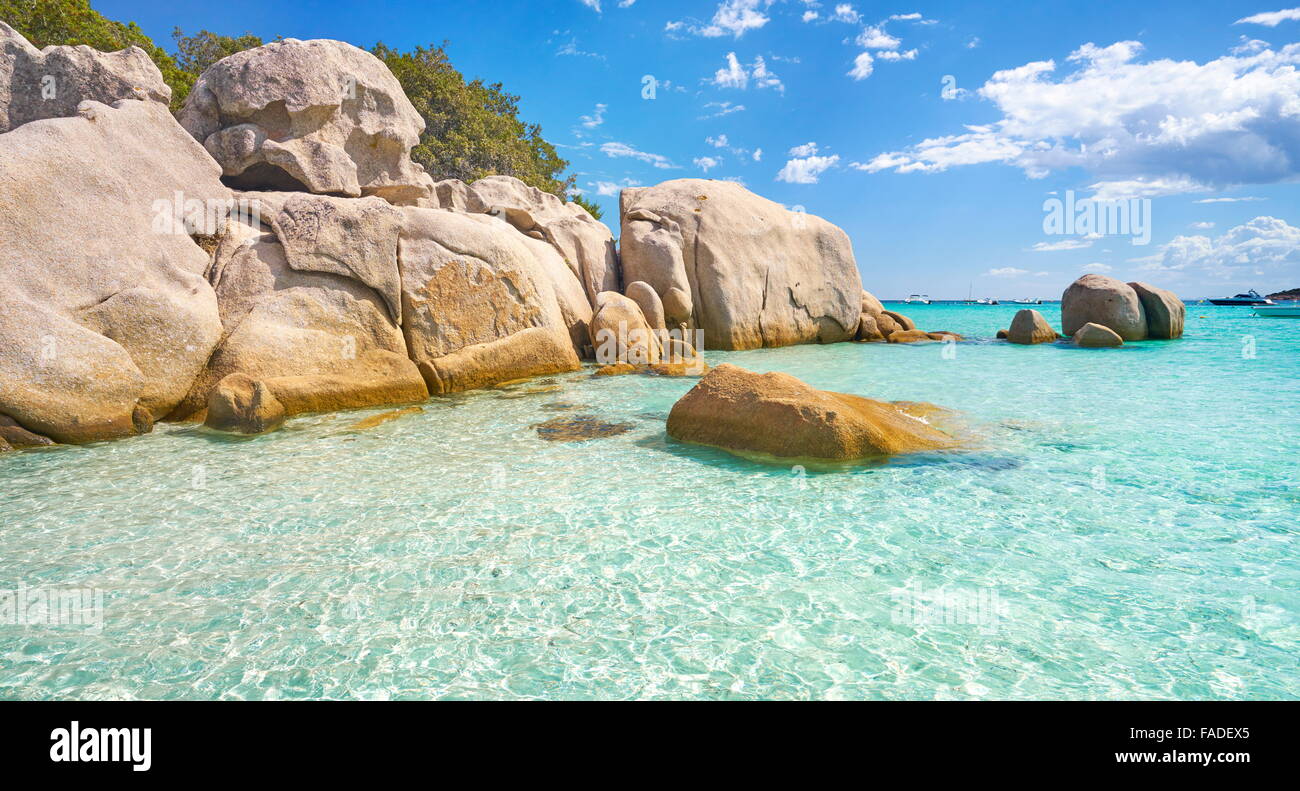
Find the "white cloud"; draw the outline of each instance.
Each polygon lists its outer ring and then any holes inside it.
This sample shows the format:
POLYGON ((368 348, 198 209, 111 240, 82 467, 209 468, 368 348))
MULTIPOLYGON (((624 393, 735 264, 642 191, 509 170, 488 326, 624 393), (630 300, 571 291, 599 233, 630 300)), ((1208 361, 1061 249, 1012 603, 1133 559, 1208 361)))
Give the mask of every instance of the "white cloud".
POLYGON ((816 20, 819 16, 818 11, 805 11, 802 16, 802 21, 806 23, 816 20))
POLYGON ((1107 264, 1099 262, 1093 262, 1083 266, 1082 271, 1086 272, 1103 274, 1108 273, 1113 271, 1113 267, 1107 264))
POLYGON ((909 21, 922 20, 922 15, 918 12, 913 12, 911 13, 890 15, 889 20, 894 21, 909 21))
POLYGON ((831 19, 842 22, 851 23, 856 23, 861 17, 851 4, 844 3, 835 6, 831 19))
POLYGON ((1091 247, 1093 243, 1091 240, 1076 238, 1070 238, 1055 242, 1050 243, 1044 242, 1040 242, 1033 245, 1029 250, 1037 252, 1049 252, 1080 249, 1091 247))
POLYGON ((875 57, 879 59, 889 61, 914 60, 918 54, 918 50, 914 48, 903 52, 892 50, 885 50, 876 52, 875 57))
POLYGON ((1098 200, 1119 200, 1135 198, 1146 198, 1204 190, 1205 186, 1185 177, 1164 178, 1156 177, 1140 177, 1135 179, 1098 182, 1090 185, 1089 189, 1093 190, 1092 198, 1098 200))
POLYGON ((1202 199, 1193 202, 1199 204, 1230 203, 1239 202, 1255 202, 1264 200, 1263 198, 1248 196, 1242 197, 1222 197, 1202 199))
POLYGON ((706 173, 711 169, 718 166, 720 164, 720 160, 716 158, 707 156, 693 159, 692 161, 694 165, 706 173))
POLYGON ((618 195, 621 190, 625 188, 639 186, 642 182, 632 179, 625 179, 620 182, 599 181, 593 182, 588 182, 588 186, 594 187, 598 196, 614 197, 618 195))
POLYGON ((980 37, 974 36, 967 42, 966 47, 968 49, 975 49, 980 45, 981 41, 980 37))
POLYGON ((593 129, 600 126, 604 120, 604 115, 608 105, 601 103, 597 103, 592 114, 581 116, 581 122, 582 126, 589 129, 593 129))
POLYGON ((729 144, 728 138, 726 134, 723 134, 716 137, 708 136, 704 142, 717 148, 726 148, 729 144))
POLYGON ((859 81, 868 77, 873 73, 873 59, 869 52, 862 52, 855 58, 853 67, 847 74, 855 80, 859 81))
MULTIPOLYGON (((770 19, 764 12, 773 0, 724 0, 718 6, 709 24, 704 26, 690 25, 689 30, 696 35, 712 38, 730 35, 736 38, 741 37, 745 32, 763 27, 770 19)), ((668 23, 675 26, 666 29, 672 31, 680 29, 684 22, 668 23)))
POLYGON ((1256 24, 1273 27, 1284 21, 1293 21, 1300 20, 1300 7, 1272 12, 1260 13, 1237 20, 1234 24, 1256 24))
POLYGON ((776 176, 776 180, 790 183, 807 184, 813 184, 818 183, 820 174, 832 167, 840 160, 838 155, 830 156, 811 156, 790 159, 776 176))
POLYGON ((756 148, 753 153, 752 157, 754 161, 761 161, 762 155, 763 152, 761 148, 756 148))
POLYGON ((1211 221, 1201 221, 1192 223, 1190 227, 1200 230, 1207 230, 1213 228, 1216 223, 1211 221))
POLYGON ((743 89, 747 87, 749 75, 745 68, 740 64, 734 52, 729 52, 726 56, 727 66, 717 71, 712 82, 716 86, 743 89))
POLYGON ((869 49, 895 49, 902 43, 899 39, 885 32, 882 26, 869 26, 865 27, 856 40, 858 46, 869 49))
POLYGON ((576 44, 576 39, 572 39, 563 45, 556 51, 557 55, 565 56, 588 57, 604 60, 606 59, 604 55, 599 53, 586 51, 579 49, 576 44))
POLYGON ((716 71, 711 83, 719 87, 742 89, 748 88, 751 78, 756 88, 773 88, 779 92, 784 92, 784 86, 778 76, 769 70, 763 57, 756 56, 752 65, 748 68, 739 61, 733 51, 726 54, 726 66, 716 71))
POLYGON ((1202 273, 1222 281, 1236 281, 1248 276, 1267 274, 1277 279, 1300 277, 1300 228, 1289 225, 1286 221, 1268 216, 1260 216, 1229 230, 1214 240, 1205 236, 1180 236, 1163 246, 1158 254, 1143 259, 1142 270, 1161 273, 1172 278, 1180 277, 1190 273, 1202 273))
POLYGON ((588 7, 594 10, 598 13, 602 12, 601 11, 601 4, 600 0, 579 0, 583 5, 588 7))
POLYGON ((632 146, 618 142, 609 142, 602 145, 600 150, 608 156, 614 158, 630 157, 651 164, 656 168, 669 169, 678 167, 665 156, 640 151, 632 146))
POLYGON ((632 6, 637 0, 621 0, 618 4, 620 8, 627 8, 632 6))
POLYGON ((788 151, 788 155, 792 157, 808 157, 818 154, 818 148, 816 142, 809 142, 804 144, 793 147, 788 151))
POLYGON ((927 140, 902 151, 887 152, 868 162, 868 171, 889 167, 901 172, 934 172, 958 165, 1000 162, 1020 167, 1032 178, 1078 166, 1101 177, 1094 187, 1100 192, 1140 189, 1149 194, 1215 189, 1236 184, 1259 184, 1300 179, 1300 43, 1243 56, 1225 56, 1202 64, 1165 59, 1139 63, 1140 42, 1123 41, 1102 48, 1088 42, 1067 57, 1072 71, 1055 79, 1056 61, 1040 61, 997 72, 978 90, 978 95, 996 105, 1003 117, 989 126, 967 126, 967 132, 927 140))
POLYGON ((721 117, 737 112, 743 111, 746 109, 744 105, 734 104, 729 101, 724 101, 720 102, 709 102, 704 105, 705 109, 713 108, 717 108, 716 111, 709 115, 701 116, 701 120, 705 119, 721 117))
POLYGON ((984 275, 998 277, 1014 277, 1029 274, 1028 270, 1011 267, 1003 267, 1001 268, 992 268, 985 272, 984 275))

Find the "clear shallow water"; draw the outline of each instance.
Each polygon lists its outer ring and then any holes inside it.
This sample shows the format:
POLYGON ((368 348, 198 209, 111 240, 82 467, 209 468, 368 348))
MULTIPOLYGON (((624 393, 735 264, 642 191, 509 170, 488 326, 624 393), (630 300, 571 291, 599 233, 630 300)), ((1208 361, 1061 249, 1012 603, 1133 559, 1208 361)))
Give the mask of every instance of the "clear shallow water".
MULTIPOLYGON (((887 399, 928 400, 963 411, 985 438, 975 450, 832 473, 767 466, 666 440, 666 413, 694 379, 555 377, 559 391, 478 393, 426 402, 424 410, 362 431, 348 427, 384 408, 300 419, 266 437, 228 440, 189 426, 162 426, 152 435, 114 443, 0 455, 0 587, 94 588, 105 592, 104 629, 0 625, 0 697, 7 698, 1167 698, 1300 698, 1300 454, 1300 320, 1253 319, 1248 309, 1189 305, 1187 338, 1104 350, 967 342, 948 360, 941 347, 843 344, 706 355, 757 370, 783 370, 823 388, 887 399), (634 426, 626 434, 574 443, 543 442, 532 425, 574 412, 634 426), (1244 336, 1254 337, 1255 358, 1243 359, 1244 336)), ((1010 322, 1015 306, 903 306, 920 326, 987 338, 1010 322)), ((1039 308, 1059 327, 1058 305, 1039 308)))

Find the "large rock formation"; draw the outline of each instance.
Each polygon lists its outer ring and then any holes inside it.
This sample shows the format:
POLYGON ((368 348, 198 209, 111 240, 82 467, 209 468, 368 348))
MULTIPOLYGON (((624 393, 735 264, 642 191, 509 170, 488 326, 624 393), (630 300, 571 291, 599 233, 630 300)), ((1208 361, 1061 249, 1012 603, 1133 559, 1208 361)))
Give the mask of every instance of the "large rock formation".
POLYGON ((617 291, 620 285, 618 258, 612 233, 607 226, 595 219, 582 207, 530 186, 511 176, 489 176, 467 185, 457 180, 437 182, 433 206, 472 213, 486 213, 499 217, 524 234, 551 244, 580 281, 590 304, 594 305, 596 295, 604 291, 617 291))
POLYGON ((39 51, 4 21, 0 21, 0 134, 29 122, 42 119, 75 116, 80 102, 90 100, 111 104, 122 99, 152 100, 167 106, 172 90, 164 82, 161 74, 144 50, 134 46, 116 52, 104 53, 87 46, 48 46, 39 51))
POLYGON ((1142 282, 1130 282, 1128 285, 1135 290, 1141 302, 1146 317, 1148 337, 1154 339, 1177 339, 1183 335, 1185 316, 1185 303, 1171 291, 1158 288, 1142 282))
POLYGON ((852 340, 860 323, 862 286, 848 238, 839 228, 820 218, 800 212, 789 212, 781 205, 758 196, 736 183, 697 179, 677 179, 651 187, 622 190, 621 265, 625 282, 646 281, 664 300, 667 324, 673 329, 679 320, 704 330, 706 349, 746 349, 802 343, 852 340), (690 301, 670 308, 667 293, 676 288, 690 301))
MULTIPOLYGON (((233 218, 218 244, 208 276, 217 295, 224 332, 221 343, 174 418, 192 417, 208 405, 211 392, 228 376, 238 373, 272 386, 282 378, 298 378, 296 394, 307 377, 330 395, 322 402, 339 409, 426 398, 426 388, 415 364, 409 358, 399 322, 401 307, 397 252, 402 213, 376 198, 348 199, 313 195, 264 193, 257 196, 256 219, 233 218)), ((290 414, 312 410, 302 396, 284 405, 290 414)))
POLYGON ((372 54, 341 41, 287 39, 228 56, 206 69, 195 84, 179 115, 180 122, 222 166, 226 182, 245 189, 277 189, 347 196, 377 195, 395 203, 413 204, 432 195, 433 180, 409 156, 425 124, 388 68, 372 54))
POLYGON ((203 277, 209 258, 190 236, 184 218, 192 208, 223 216, 232 196, 219 180, 220 169, 159 102, 122 100, 112 107, 96 102, 83 102, 74 117, 33 121, 0 135, 0 281, 0 410, 31 431, 65 442, 82 442, 123 436, 147 430, 181 401, 222 334, 215 295, 203 277))
POLYGON ((1095 323, 1109 328, 1126 341, 1142 340, 1148 337, 1147 322, 1143 304, 1134 288, 1117 279, 1097 274, 1087 274, 1074 281, 1063 293, 1061 307, 1063 333, 1072 336, 1086 323, 1095 323))
POLYGON ((673 406, 667 424, 668 435, 683 441, 720 447, 727 450, 763 454, 774 457, 846 460, 951 447, 956 444, 955 438, 913 415, 920 412, 932 414, 941 410, 929 404, 880 402, 858 396, 818 390, 789 375, 775 372, 759 374, 726 363, 710 370, 699 383, 673 406))
POLYGON ((1012 343, 1030 345, 1057 341, 1057 334, 1039 311, 1031 309, 1022 309, 1015 314, 1006 338, 1012 343))
POLYGON ((401 270, 405 336, 409 353, 417 363, 426 363, 471 345, 493 342, 530 327, 544 327, 567 339, 576 353, 587 345, 587 329, 592 312, 578 279, 549 244, 521 234, 501 219, 487 215, 408 207, 403 209, 404 221, 401 236, 401 270))

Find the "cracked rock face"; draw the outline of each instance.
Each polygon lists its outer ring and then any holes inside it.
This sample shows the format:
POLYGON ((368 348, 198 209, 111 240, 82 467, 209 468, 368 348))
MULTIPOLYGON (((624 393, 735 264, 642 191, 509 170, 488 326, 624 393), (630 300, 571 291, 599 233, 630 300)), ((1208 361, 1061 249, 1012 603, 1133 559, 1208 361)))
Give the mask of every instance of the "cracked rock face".
POLYGON ((122 99, 152 100, 167 106, 172 90, 165 83, 160 72, 143 50, 134 46, 112 53, 100 52, 88 46, 51 46, 38 50, 10 26, 0 20, 0 134, 26 123, 42 119, 75 116, 80 102, 90 100, 110 104, 122 99))
POLYGON ((412 204, 431 195, 433 181, 409 156, 425 124, 388 68, 370 53, 340 41, 288 39, 230 55, 203 71, 178 116, 181 123, 221 165, 225 182, 241 189, 287 190, 352 197, 375 195, 398 204, 412 204))
POLYGON ((852 340, 860 322, 862 287, 849 239, 838 227, 814 215, 791 211, 734 183, 700 179, 677 179, 651 187, 622 190, 621 265, 625 282, 645 281, 661 296, 669 328, 684 320, 690 329, 703 329, 706 349, 738 350, 806 343, 852 340))

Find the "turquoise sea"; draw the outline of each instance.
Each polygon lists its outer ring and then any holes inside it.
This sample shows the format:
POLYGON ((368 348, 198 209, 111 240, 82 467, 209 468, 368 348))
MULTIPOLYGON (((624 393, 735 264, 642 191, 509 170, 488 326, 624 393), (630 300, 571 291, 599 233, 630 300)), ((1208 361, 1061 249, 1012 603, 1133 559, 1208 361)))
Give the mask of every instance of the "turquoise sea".
MULTIPOLYGON (((296 419, 272 436, 231 440, 192 426, 162 425, 154 434, 120 442, 0 455, 0 589, 93 589, 103 593, 103 627, 0 624, 0 698, 404 698, 1189 699, 1300 698, 1300 320, 1254 318, 1249 308, 1189 305, 1186 338, 1101 350, 994 343, 1016 306, 910 305, 900 308, 925 329, 959 331, 974 340, 953 347, 846 344, 707 354, 708 362, 787 372, 819 387, 885 399, 926 400, 959 410, 981 440, 970 450, 835 471, 764 465, 666 439, 666 413, 695 380, 633 376, 593 379, 584 373, 426 402, 422 411, 362 430, 350 426, 387 408, 296 419), (574 442, 546 441, 533 426, 572 414, 631 425, 623 434, 574 442)), ((1059 327, 1059 305, 1039 308, 1059 327)))

